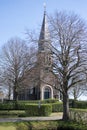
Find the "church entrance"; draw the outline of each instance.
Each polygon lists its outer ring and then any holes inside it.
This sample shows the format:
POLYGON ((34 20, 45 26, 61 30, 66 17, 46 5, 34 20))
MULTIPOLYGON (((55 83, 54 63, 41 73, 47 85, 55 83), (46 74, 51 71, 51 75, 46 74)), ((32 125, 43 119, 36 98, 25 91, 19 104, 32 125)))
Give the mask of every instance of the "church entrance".
POLYGON ((51 89, 49 87, 45 87, 44 92, 44 99, 52 98, 51 97, 51 89))

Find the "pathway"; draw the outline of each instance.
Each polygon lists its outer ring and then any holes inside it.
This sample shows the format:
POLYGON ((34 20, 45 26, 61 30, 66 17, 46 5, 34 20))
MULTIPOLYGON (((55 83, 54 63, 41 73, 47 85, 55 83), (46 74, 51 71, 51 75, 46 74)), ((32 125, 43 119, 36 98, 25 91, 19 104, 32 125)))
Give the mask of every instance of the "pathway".
POLYGON ((57 115, 59 114, 48 116, 50 117, 25 117, 11 118, 0 118, 0 122, 14 122, 27 121, 47 121, 54 120, 58 120, 62 119, 62 112, 61 114, 57 115))

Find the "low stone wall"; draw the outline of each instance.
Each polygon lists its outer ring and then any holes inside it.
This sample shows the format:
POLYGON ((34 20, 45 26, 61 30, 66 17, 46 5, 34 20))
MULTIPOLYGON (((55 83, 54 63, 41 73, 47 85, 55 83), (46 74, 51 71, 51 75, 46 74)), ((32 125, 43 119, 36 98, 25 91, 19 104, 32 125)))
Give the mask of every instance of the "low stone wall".
POLYGON ((87 124, 87 109, 70 109, 70 119, 73 120, 77 121, 78 122, 82 122, 83 124, 87 124))

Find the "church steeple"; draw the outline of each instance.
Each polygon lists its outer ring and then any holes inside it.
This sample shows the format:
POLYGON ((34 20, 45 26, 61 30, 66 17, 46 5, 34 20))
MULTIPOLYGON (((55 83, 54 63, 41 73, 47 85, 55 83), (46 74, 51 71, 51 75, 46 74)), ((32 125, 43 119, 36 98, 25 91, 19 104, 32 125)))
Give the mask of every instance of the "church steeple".
POLYGON ((50 35, 48 27, 47 17, 46 12, 46 6, 44 6, 44 13, 42 25, 40 34, 38 46, 39 46, 39 51, 44 51, 46 47, 46 45, 47 47, 49 42, 50 44, 50 35))

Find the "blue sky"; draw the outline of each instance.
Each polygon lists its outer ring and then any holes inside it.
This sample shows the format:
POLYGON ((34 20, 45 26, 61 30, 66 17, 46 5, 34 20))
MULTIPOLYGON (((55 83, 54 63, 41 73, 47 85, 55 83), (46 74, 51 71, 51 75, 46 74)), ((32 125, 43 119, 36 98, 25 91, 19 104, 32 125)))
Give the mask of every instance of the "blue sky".
POLYGON ((16 36, 21 38, 25 38, 26 37, 25 32, 26 29, 36 29, 40 28, 40 26, 42 22, 43 16, 43 10, 44 12, 43 4, 45 1, 46 5, 46 9, 48 14, 53 14, 56 10, 60 11, 64 10, 68 11, 72 11, 79 15, 87 21, 87 0, 0 0, 0 46, 1 46, 5 43, 11 38, 16 36))
MULTIPOLYGON (((48 14, 55 14, 53 13, 57 10, 60 11, 64 11, 64 10, 68 11, 72 11, 79 15, 84 19, 87 21, 87 0, 0 0, 0 47, 6 43, 10 38, 15 37, 26 38, 25 31, 27 29, 40 29, 40 25, 42 24, 43 14, 44 9, 43 6, 44 1, 46 4, 46 9, 48 14)), ((39 31, 40 33, 40 30, 39 31)), ((85 97, 84 98, 85 100, 85 97)))

